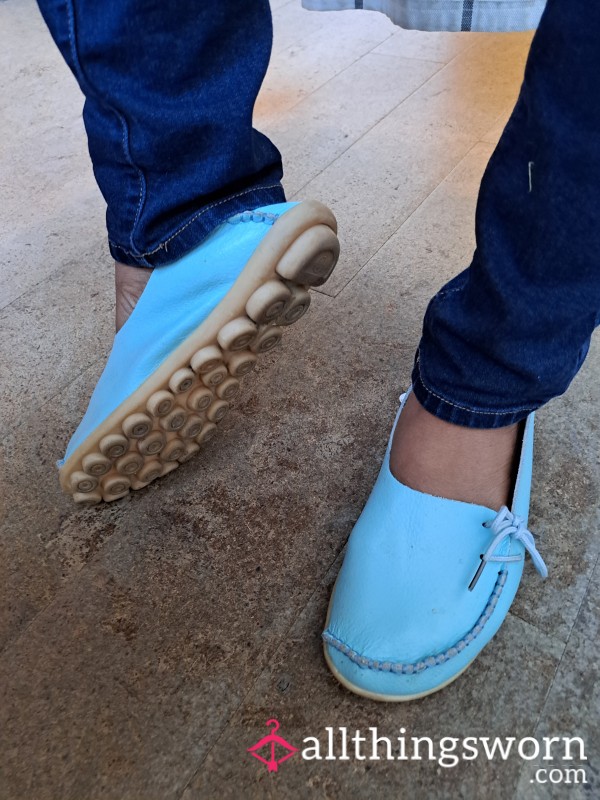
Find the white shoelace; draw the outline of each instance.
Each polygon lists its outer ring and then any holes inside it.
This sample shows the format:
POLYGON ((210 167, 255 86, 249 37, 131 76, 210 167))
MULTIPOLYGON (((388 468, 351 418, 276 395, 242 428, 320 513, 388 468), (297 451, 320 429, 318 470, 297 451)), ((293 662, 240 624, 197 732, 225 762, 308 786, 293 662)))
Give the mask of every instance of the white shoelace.
POLYGON ((481 554, 481 562, 468 588, 471 592, 477 583, 485 567, 488 562, 517 562, 525 559, 522 555, 496 555, 495 552, 499 545, 508 537, 523 544, 525 550, 529 553, 538 572, 545 579, 548 575, 548 570, 544 561, 536 548, 534 537, 525 525, 524 519, 512 513, 506 506, 502 506, 494 520, 484 523, 485 527, 490 529, 494 537, 485 552, 481 554))

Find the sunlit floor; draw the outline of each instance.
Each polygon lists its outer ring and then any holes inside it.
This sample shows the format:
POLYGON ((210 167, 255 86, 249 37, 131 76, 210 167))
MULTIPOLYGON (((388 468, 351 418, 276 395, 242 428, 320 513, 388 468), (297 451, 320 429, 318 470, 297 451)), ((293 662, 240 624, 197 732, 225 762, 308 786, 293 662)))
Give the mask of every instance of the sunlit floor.
POLYGON ((103 203, 93 180, 81 118, 82 98, 31 0, 0 2, 0 162, 2 246, 0 257, 0 395, 2 523, 0 539, 0 796, 12 800, 158 800, 229 797, 414 798, 587 798, 598 795, 599 767, 599 503, 598 392, 600 365, 597 343, 568 394, 539 413, 531 525, 551 572, 544 584, 528 564, 523 585, 503 629, 471 669, 447 690, 417 703, 390 707, 357 698, 339 687, 325 666, 319 641, 329 593, 348 534, 368 495, 382 456, 398 395, 407 385, 424 310, 431 293, 467 265, 474 244, 473 219, 479 180, 516 97, 531 35, 425 34, 399 31, 384 16, 369 12, 314 13, 301 10, 298 0, 274 3, 275 42, 271 68, 257 106, 256 126, 270 135, 283 153, 289 198, 317 198, 330 205, 338 217, 343 251, 337 271, 300 322, 250 381, 203 456, 123 501, 86 511, 60 492, 54 465, 83 410, 112 341, 113 277, 105 240, 103 203), (462 736, 582 736, 586 743, 588 787, 535 784, 535 761, 478 759, 444 770, 434 761, 309 761, 291 757, 275 775, 245 751, 265 734, 271 717, 280 720, 280 734, 297 747, 307 735, 326 741, 325 727, 378 728, 380 735, 462 736))

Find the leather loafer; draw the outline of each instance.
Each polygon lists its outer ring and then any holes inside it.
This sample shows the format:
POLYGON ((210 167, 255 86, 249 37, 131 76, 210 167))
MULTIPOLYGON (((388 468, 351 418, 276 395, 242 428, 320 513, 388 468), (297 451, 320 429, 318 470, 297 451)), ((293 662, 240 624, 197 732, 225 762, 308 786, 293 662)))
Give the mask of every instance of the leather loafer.
MULTIPOLYGON (((528 551, 543 578, 548 573, 527 526, 532 471, 534 418, 532 413, 525 422, 517 477, 510 510, 505 506, 499 511, 477 505, 431 496, 405 487, 391 474, 389 460, 393 430, 379 476, 365 507, 350 536, 344 561, 333 591, 323 638, 326 661, 336 678, 351 691, 379 701, 409 701, 437 691, 456 679, 473 661, 498 630, 510 608, 522 576, 525 555, 528 551)), ((396 423, 407 395, 403 396, 396 423)))
POLYGON ((113 348, 81 422, 68 445, 64 459, 58 462, 61 486, 79 503, 91 504, 118 499, 169 472, 196 453, 215 432, 239 388, 239 379, 252 370, 257 359, 279 342, 283 328, 299 319, 311 303, 308 287, 322 284, 334 269, 339 253, 335 216, 319 202, 277 204, 237 214, 218 227, 201 245, 175 263, 155 268, 135 308, 115 338, 113 348))

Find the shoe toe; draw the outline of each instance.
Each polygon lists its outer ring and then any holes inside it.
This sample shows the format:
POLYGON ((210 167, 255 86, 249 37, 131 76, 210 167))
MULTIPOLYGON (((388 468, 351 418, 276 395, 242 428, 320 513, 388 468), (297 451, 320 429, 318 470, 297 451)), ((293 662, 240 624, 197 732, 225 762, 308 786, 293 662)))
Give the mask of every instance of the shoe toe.
MULTIPOLYGON (((416 492, 396 482, 385 462, 378 482, 352 534, 342 568, 336 584, 323 637, 327 662, 338 679, 351 690, 379 699, 392 700, 413 699, 439 689, 457 677, 469 665, 500 627, 518 588, 524 561, 488 563, 472 592, 468 588, 490 539, 490 531, 482 525, 495 517, 495 512, 484 507, 441 499, 416 492)), ((498 553, 521 556, 521 545, 505 540, 498 553)))

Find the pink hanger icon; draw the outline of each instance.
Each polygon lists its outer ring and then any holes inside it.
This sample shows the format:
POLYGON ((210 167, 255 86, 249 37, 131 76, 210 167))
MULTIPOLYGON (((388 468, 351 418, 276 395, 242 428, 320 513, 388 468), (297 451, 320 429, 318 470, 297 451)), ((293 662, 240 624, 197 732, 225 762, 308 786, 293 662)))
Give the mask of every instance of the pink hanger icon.
POLYGON ((271 719, 266 722, 267 727, 272 726, 270 733, 265 736, 254 745, 247 749, 249 753, 258 760, 267 765, 269 772, 277 772, 279 765, 288 759, 296 753, 298 749, 294 747, 275 732, 280 728, 280 723, 275 719, 271 719), (257 752, 265 747, 269 747, 269 758, 264 757, 257 752), (287 752, 286 754, 276 759, 276 749, 278 746, 287 752))

